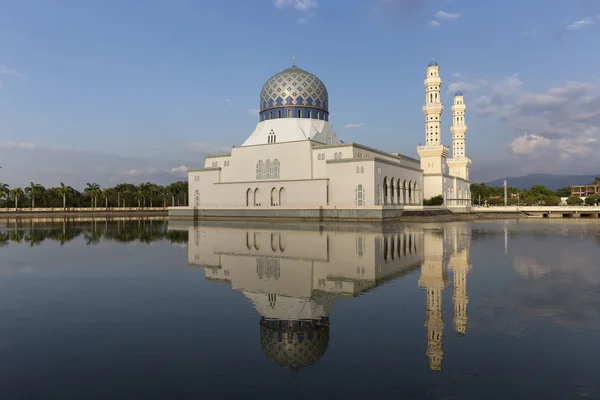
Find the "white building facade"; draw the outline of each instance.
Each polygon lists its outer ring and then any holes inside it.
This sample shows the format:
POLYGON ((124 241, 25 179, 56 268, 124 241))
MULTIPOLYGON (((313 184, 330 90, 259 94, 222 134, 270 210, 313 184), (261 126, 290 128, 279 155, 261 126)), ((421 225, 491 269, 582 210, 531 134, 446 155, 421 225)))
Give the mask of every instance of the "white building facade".
POLYGON ((397 153, 387 152, 356 143, 344 143, 337 136, 329 119, 327 88, 320 79, 294 65, 268 79, 261 92, 259 120, 254 131, 241 146, 232 148, 230 153, 207 155, 204 168, 188 170, 189 190, 189 204, 190 208, 305 207, 342 207, 349 208, 388 207, 397 208, 422 206, 423 200, 442 194, 447 205, 470 205, 470 191, 468 173, 470 162, 464 151, 466 127, 464 123, 464 97, 455 96, 456 113, 462 113, 453 128, 453 159, 447 161, 448 147, 441 144, 441 116, 443 109, 440 98, 441 80, 437 63, 431 62, 427 70, 428 76, 425 81, 427 97, 423 110, 426 117, 426 145, 418 148, 420 160, 397 153))

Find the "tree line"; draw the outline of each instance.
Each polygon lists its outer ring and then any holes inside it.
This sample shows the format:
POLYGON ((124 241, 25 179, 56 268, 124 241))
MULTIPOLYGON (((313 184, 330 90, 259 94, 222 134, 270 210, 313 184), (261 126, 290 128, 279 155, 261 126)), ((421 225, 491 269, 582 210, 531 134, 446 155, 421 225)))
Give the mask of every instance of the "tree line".
MULTIPOLYGON (((529 189, 523 190, 509 186, 507 189, 507 205, 560 205, 562 197, 567 197, 567 204, 572 205, 581 205, 585 201, 576 196, 571 196, 571 191, 570 187, 564 187, 554 191, 545 187, 546 186, 536 185, 529 189)), ((483 183, 475 184, 471 184, 471 197, 474 205, 504 205, 504 188, 483 183)), ((600 195, 586 197, 585 203, 589 205, 596 205, 600 199, 600 195)), ((600 182, 600 177, 595 179, 600 182)))
POLYGON ((79 191, 61 182, 59 186, 48 188, 34 182, 30 182, 29 186, 11 188, 6 184, 0 182, 0 208, 69 208, 92 207, 98 208, 127 207, 135 207, 139 208, 154 207, 181 206, 187 205, 188 181, 179 181, 163 186, 148 182, 137 185, 126 183, 119 184, 113 187, 102 187, 96 183, 87 183, 83 191, 79 191))

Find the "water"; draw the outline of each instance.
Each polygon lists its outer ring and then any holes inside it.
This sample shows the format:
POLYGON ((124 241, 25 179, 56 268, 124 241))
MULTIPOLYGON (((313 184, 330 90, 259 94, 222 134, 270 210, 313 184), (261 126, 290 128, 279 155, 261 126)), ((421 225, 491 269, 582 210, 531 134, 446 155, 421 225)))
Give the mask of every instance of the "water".
POLYGON ((30 220, 0 222, 0 399, 176 399, 265 398, 496 399, 517 398, 540 399, 599 398, 600 268, 600 225, 595 221, 515 221, 468 223, 341 226, 228 224, 189 225, 156 220, 82 222, 30 220))

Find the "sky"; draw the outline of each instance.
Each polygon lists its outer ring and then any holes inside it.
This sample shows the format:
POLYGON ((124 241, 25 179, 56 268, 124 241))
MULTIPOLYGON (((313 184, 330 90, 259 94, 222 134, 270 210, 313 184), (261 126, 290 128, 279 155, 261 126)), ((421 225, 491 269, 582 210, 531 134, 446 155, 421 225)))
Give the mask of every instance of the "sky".
POLYGON ((442 142, 451 146, 451 107, 454 91, 463 90, 467 107, 467 155, 472 158, 471 179, 477 182, 531 173, 592 174, 600 173, 600 52, 596 50, 600 36, 600 0, 506 0, 499 2, 468 0, 221 0, 0 0, 0 167, 0 181, 15 187, 36 183, 55 187, 62 181, 80 190, 89 181, 105 186, 149 181, 163 184, 186 177, 185 169, 202 167, 206 153, 217 153, 242 144, 255 128, 261 87, 270 76, 290 66, 294 53, 298 66, 318 76, 329 89, 330 119, 341 140, 417 157, 416 148, 425 138, 423 113, 425 69, 432 58, 440 62, 444 105, 442 142))

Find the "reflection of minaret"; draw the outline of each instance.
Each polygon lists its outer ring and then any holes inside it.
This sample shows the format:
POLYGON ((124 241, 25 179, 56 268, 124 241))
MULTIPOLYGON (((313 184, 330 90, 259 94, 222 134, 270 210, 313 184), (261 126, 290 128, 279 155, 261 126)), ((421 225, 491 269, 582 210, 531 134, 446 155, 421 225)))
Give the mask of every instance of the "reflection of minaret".
POLYGON ((440 232, 428 232, 424 236, 425 259, 422 266, 421 275, 419 282, 419 287, 425 287, 427 291, 427 313, 425 326, 428 328, 428 335, 427 354, 429 358, 429 365, 432 370, 441 370, 443 354, 442 340, 444 325, 442 314, 442 294, 444 289, 448 283, 447 273, 444 267, 444 235, 440 232))
POLYGON ((454 311, 454 316, 453 321, 455 329, 458 333, 463 335, 466 334, 467 324, 467 305, 468 301, 467 288, 467 275, 471 268, 471 264, 469 258, 469 247, 451 256, 449 263, 449 268, 453 270, 454 280, 454 291, 453 295, 454 311))

